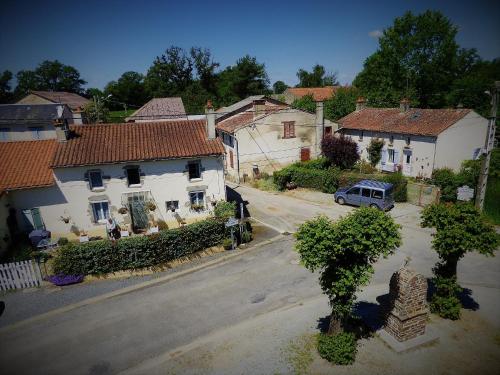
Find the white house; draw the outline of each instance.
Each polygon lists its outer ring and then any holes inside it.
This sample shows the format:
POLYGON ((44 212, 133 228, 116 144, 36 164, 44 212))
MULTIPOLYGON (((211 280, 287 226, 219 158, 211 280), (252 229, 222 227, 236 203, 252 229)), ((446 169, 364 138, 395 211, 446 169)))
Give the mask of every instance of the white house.
POLYGON ((337 125, 323 118, 323 102, 317 102, 316 113, 310 113, 306 111, 292 108, 285 103, 265 97, 243 101, 242 105, 235 104, 217 113, 217 131, 224 144, 226 151, 226 171, 230 179, 238 181, 249 178, 258 178, 261 173, 271 173, 297 161, 303 161, 319 155, 321 141, 324 134, 330 134, 337 129, 337 125))
POLYGON ((90 236, 105 236, 105 218, 113 216, 123 229, 138 232, 147 230, 160 220, 164 220, 171 227, 198 220, 210 214, 214 203, 226 197, 223 167, 224 149, 220 140, 215 137, 215 124, 213 120, 181 121, 73 126, 67 130, 63 124, 57 126, 57 140, 30 142, 10 142, 0 143, 0 153, 6 156, 0 160, 0 189, 3 193, 0 207, 1 233, 6 233, 6 219, 9 210, 15 209, 19 228, 26 231, 39 228, 50 230, 53 238, 74 236, 84 232, 90 236))
POLYGON ((72 114, 72 123, 81 124, 85 122, 85 120, 82 115, 84 108, 90 101, 86 98, 74 93, 61 91, 31 91, 28 95, 17 102, 17 104, 63 104, 69 107, 72 114))
POLYGON ((9 104, 7 105, 0 105, 0 142, 13 141, 22 141, 52 139, 56 139, 56 134, 54 124, 55 121, 61 121, 73 124, 72 112, 67 105, 59 104, 9 104))
POLYGON ((489 121, 470 109, 428 109, 410 108, 408 100, 402 100, 400 108, 367 108, 364 99, 360 98, 357 103, 357 110, 337 121, 340 125, 338 132, 351 137, 359 144, 358 149, 362 158, 368 160, 368 154, 367 149, 374 138, 384 141, 381 160, 377 166, 380 170, 391 172, 401 170, 405 176, 420 177, 431 177, 433 169, 447 167, 456 171, 459 170, 463 161, 478 158, 485 144, 489 121))

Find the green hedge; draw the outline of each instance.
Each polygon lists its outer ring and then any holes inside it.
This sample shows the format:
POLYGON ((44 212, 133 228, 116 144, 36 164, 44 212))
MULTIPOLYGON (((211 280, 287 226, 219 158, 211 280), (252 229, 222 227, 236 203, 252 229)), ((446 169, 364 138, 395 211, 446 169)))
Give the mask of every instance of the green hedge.
POLYGON ((186 256, 213 246, 219 245, 226 236, 226 229, 223 221, 210 218, 206 220, 194 223, 181 228, 170 229, 148 236, 140 236, 121 239, 115 242, 108 240, 93 241, 79 244, 70 244, 61 248, 54 258, 53 267, 55 274, 75 275, 80 274, 103 274, 122 270, 139 268, 152 266, 186 256))
POLYGON ((349 172, 344 172, 340 177, 339 182, 339 186, 342 187, 352 185, 364 179, 371 180, 381 181, 390 183, 394 185, 394 200, 397 202, 407 202, 407 188, 408 180, 400 172, 396 173, 384 174, 365 174, 349 172))
POLYGON ((273 176, 274 182, 280 190, 285 190, 287 183, 292 183, 299 187, 314 189, 319 190, 325 193, 333 193, 337 190, 340 172, 337 168, 317 169, 315 164, 314 167, 305 166, 301 163, 297 163, 278 171, 274 172, 273 176))

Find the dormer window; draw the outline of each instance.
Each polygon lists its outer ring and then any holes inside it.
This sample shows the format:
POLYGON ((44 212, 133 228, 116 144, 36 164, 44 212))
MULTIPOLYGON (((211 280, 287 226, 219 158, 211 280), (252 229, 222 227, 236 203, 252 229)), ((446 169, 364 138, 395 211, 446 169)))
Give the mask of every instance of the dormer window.
POLYGON ((359 136, 359 141, 362 142, 363 140, 364 132, 365 131, 361 130, 359 136))
POLYGON ((393 145, 394 141, 394 137, 395 136, 391 135, 389 140, 389 144, 392 145, 393 145))
POLYGON ((130 187, 137 187, 141 186, 140 174, 139 167, 130 167, 126 169, 126 170, 128 185, 130 187))
POLYGON ((88 174, 89 178, 89 182, 91 190, 99 190, 104 188, 103 180, 101 171, 97 170, 93 170, 95 171, 89 171, 88 174))
POLYGON ((406 136, 406 145, 409 146, 410 146, 411 139, 412 138, 408 136, 407 138, 406 136))
POLYGON ((190 161, 188 164, 188 166, 189 180, 200 179, 201 179, 201 162, 198 160, 194 161, 190 161))

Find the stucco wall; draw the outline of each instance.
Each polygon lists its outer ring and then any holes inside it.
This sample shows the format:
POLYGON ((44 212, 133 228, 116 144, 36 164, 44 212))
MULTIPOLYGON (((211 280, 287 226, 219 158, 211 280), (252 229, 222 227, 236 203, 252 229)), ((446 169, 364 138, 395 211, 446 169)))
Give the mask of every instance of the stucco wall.
POLYGON ((447 129, 439 135, 437 141, 436 159, 435 168, 449 167, 455 170, 459 170, 463 161, 472 159, 476 150, 484 148, 488 126, 488 120, 482 117, 478 113, 472 111, 461 120, 447 129))
POLYGON ((110 213, 124 228, 131 222, 128 214, 122 215, 117 212, 122 205, 122 193, 143 192, 150 192, 157 206, 157 210, 153 212, 154 219, 163 219, 172 227, 177 227, 178 223, 173 213, 166 210, 166 201, 175 200, 179 201, 178 215, 189 222, 206 217, 212 208, 210 202, 225 199, 225 188, 222 157, 208 157, 201 159, 202 170, 202 179, 195 181, 189 181, 186 169, 188 159, 124 164, 104 165, 96 167, 59 168, 54 170, 57 185, 47 188, 9 192, 13 203, 20 213, 22 209, 39 207, 46 228, 52 232, 52 237, 57 238, 61 236, 72 237, 70 227, 74 226, 90 235, 105 235, 105 224, 94 224, 89 199, 98 196, 106 196, 109 201, 110 213), (189 198, 189 189, 204 190, 207 210, 200 212, 195 212, 190 209, 189 198), (140 165, 142 186, 137 188, 128 188, 124 169, 125 165, 140 165), (92 191, 85 177, 86 171, 94 169, 100 169, 104 177, 104 191, 92 191), (70 217, 69 223, 65 223, 60 217, 70 217))
MULTIPOLYGON (((258 167, 260 173, 271 173, 301 159, 301 147, 309 147, 311 158, 317 157, 315 148, 316 140, 316 115, 301 111, 288 110, 269 115, 256 121, 255 126, 251 125, 240 129, 235 132, 236 141, 233 147, 226 145, 226 170, 231 179, 237 179, 238 161, 240 170, 240 179, 245 174, 252 179, 254 164, 258 167), (284 129, 283 122, 295 120, 295 138, 284 138, 284 129), (232 151, 234 156, 234 169, 230 165, 229 151, 232 151)), ((325 119, 325 126, 332 126, 332 133, 337 129, 337 125, 325 119)))
POLYGON ((17 102, 16 104, 54 104, 52 101, 48 100, 37 95, 31 94, 29 94, 17 102))
MULTIPOLYGON (((406 138, 410 136, 410 144, 408 148, 411 150, 411 169, 407 175, 414 177, 420 176, 425 177, 430 177, 433 169, 435 142, 436 138, 412 135, 394 134, 363 131, 363 136, 361 141, 360 138, 361 130, 343 129, 342 133, 351 137, 359 145, 358 150, 359 150, 361 159, 368 160, 368 154, 367 149, 373 137, 384 140, 384 150, 392 147, 389 145, 391 134, 394 138, 392 148, 397 150, 399 155, 398 160, 393 164, 399 164, 403 165, 404 152, 403 151, 407 145, 406 138)), ((379 162, 376 168, 381 169, 381 162, 379 162)))

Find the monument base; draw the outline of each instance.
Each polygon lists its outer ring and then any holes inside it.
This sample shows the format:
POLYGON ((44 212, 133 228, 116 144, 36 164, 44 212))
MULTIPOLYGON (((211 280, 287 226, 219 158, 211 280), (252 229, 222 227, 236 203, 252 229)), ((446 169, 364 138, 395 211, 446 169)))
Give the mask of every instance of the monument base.
POLYGON ((438 341, 439 337, 436 332, 434 332, 431 326, 427 326, 425 333, 414 338, 401 342, 397 340, 390 334, 384 329, 376 330, 376 335, 383 341, 393 350, 398 353, 403 353, 420 347, 426 345, 434 343, 438 341))

